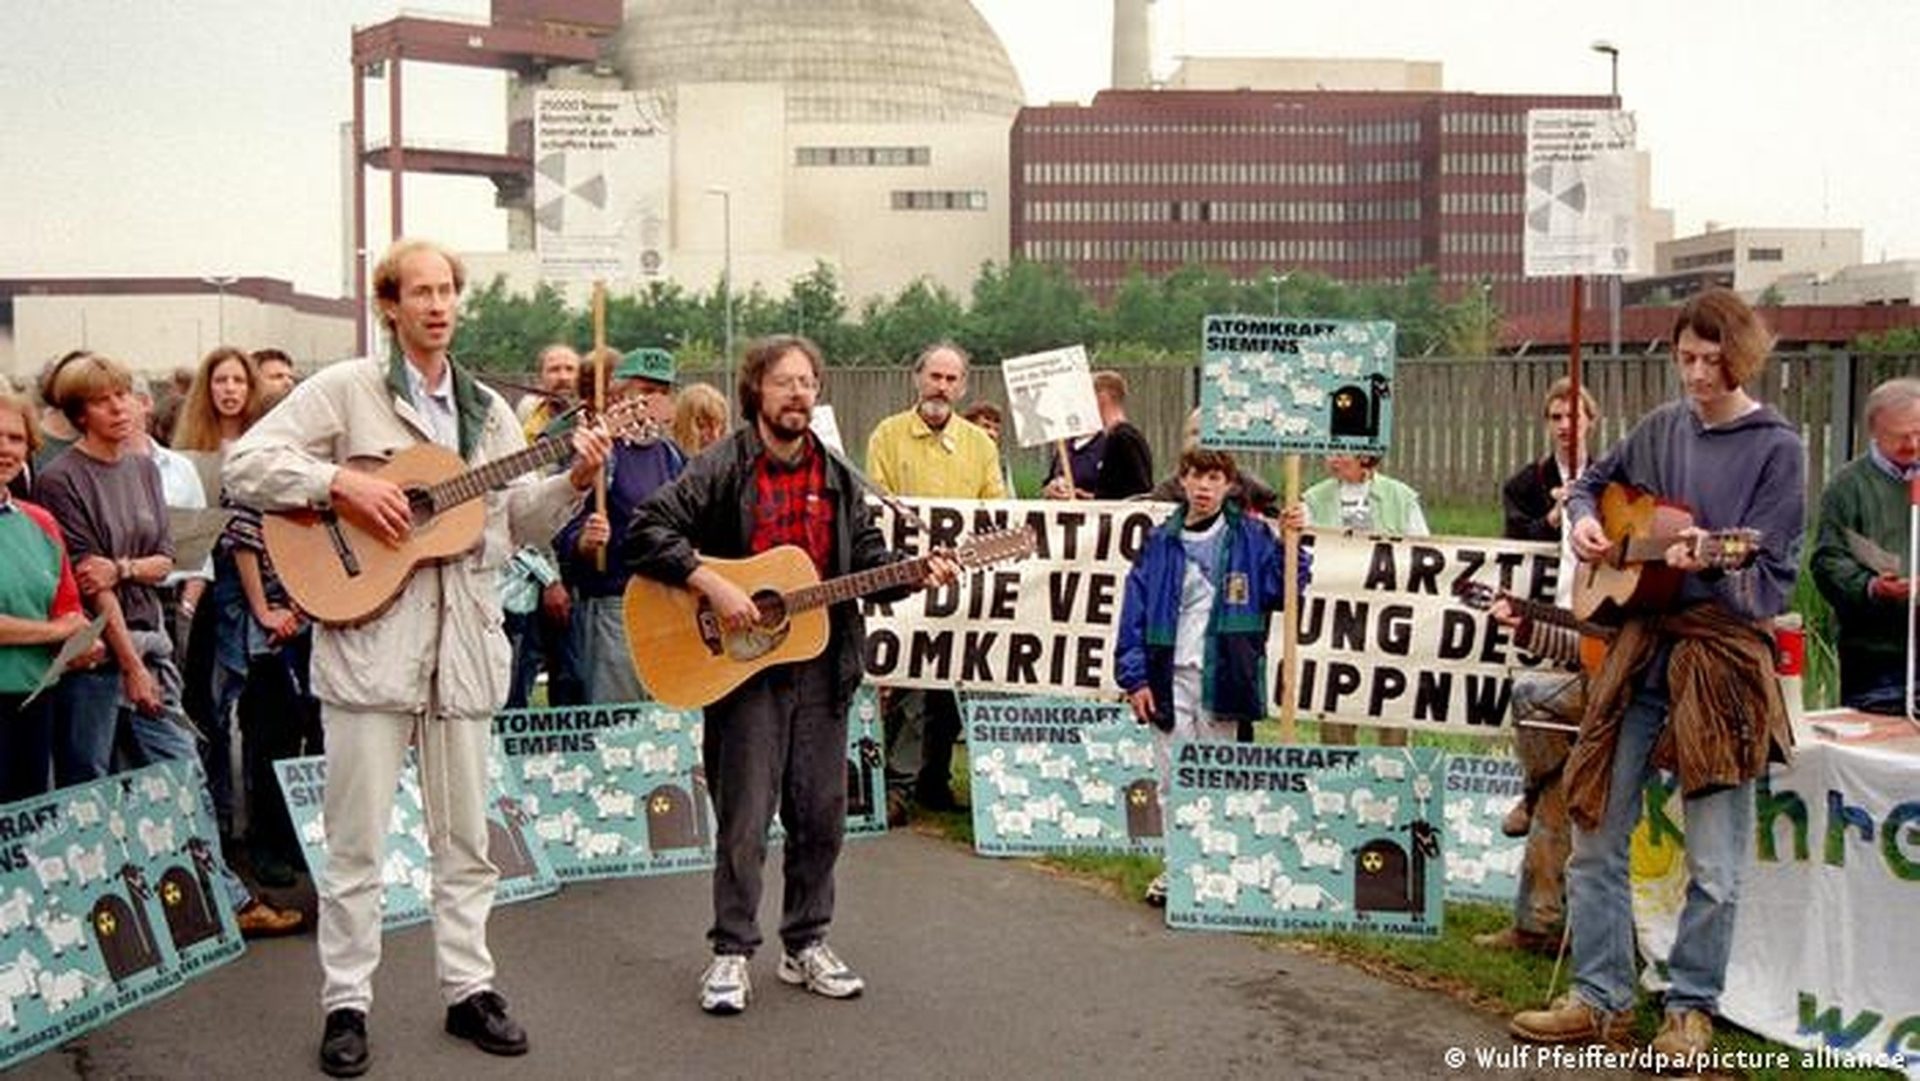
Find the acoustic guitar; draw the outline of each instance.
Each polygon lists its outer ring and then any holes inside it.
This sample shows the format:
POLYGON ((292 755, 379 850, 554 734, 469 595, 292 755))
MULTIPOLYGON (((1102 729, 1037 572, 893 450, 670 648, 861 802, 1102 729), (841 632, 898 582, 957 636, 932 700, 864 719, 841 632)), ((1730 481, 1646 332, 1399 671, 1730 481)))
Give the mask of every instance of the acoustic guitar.
POLYGON ((1523 598, 1481 583, 1462 580, 1456 584, 1454 591, 1457 599, 1468 607, 1480 611, 1490 610, 1497 601, 1506 600, 1510 610, 1523 619, 1526 637, 1516 637, 1516 644, 1529 653, 1563 664, 1577 664, 1589 675, 1596 672, 1604 658, 1611 640, 1617 633, 1615 629, 1578 618, 1572 610, 1523 598))
MULTIPOLYGON (((417 566, 454 560, 476 546, 484 532, 486 511, 482 497, 519 476, 555 465, 571 455, 571 434, 542 437, 523 450, 470 469, 457 453, 433 443, 414 444, 368 470, 402 488, 412 509, 412 527, 406 538, 393 545, 332 509, 264 513, 261 531, 272 565, 298 608, 320 624, 352 626, 376 618, 394 601, 417 566)), ((646 413, 646 402, 627 398, 609 405, 600 417, 612 437, 644 440, 660 437, 660 426, 646 413)))
MULTIPOLYGON (((628 582, 623 601, 624 620, 634 668, 652 697, 675 708, 703 707, 725 696, 757 672, 774 665, 810 660, 822 653, 828 641, 828 606, 886 589, 923 583, 931 554, 821 581, 809 556, 797 546, 783 545, 745 559, 702 558, 702 563, 746 591, 761 612, 757 624, 743 630, 724 630, 701 593, 636 575, 628 582)), ((1031 527, 979 535, 948 555, 966 570, 1031 555, 1037 542, 1031 527)))
MULTIPOLYGON (((1599 563, 1582 563, 1575 573, 1572 612, 1582 620, 1608 620, 1633 612, 1669 609, 1684 580, 1684 573, 1664 563, 1666 551, 1695 523, 1690 510, 1618 481, 1604 488, 1597 509, 1603 530, 1613 545, 1607 557, 1599 563)), ((1692 540, 1693 556, 1713 569, 1737 569, 1751 563, 1759 553, 1762 533, 1752 529, 1725 529, 1702 534, 1692 540)))

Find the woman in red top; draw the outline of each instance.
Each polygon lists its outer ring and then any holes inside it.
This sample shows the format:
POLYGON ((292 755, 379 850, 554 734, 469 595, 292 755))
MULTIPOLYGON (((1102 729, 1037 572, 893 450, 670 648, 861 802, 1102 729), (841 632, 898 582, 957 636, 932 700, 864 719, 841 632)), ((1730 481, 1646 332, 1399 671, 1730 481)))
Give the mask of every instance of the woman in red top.
MULTIPOLYGON (((59 527, 48 513, 37 505, 10 496, 8 488, 40 445, 33 407, 19 395, 0 394, 0 563, 9 569, 0 579, 0 804, 25 799, 51 790, 52 716, 46 697, 24 704, 52 660, 60 644, 87 626, 59 527)), ((94 664, 104 652, 98 643, 74 663, 94 664)))

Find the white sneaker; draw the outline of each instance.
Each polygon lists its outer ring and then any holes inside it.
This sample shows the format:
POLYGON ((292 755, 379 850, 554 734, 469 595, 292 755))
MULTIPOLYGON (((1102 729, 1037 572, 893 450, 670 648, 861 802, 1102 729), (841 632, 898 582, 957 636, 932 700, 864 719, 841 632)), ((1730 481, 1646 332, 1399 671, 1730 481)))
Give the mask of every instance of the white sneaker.
POLYGON ((746 1009, 751 993, 748 957, 736 954, 716 954, 702 977, 701 1008, 710 1014, 721 1015, 739 1014, 746 1009))
POLYGON ((802 986, 815 993, 829 998, 844 999, 860 996, 864 989, 864 981, 856 974, 823 943, 815 943, 796 954, 784 952, 777 971, 779 979, 788 984, 802 986))

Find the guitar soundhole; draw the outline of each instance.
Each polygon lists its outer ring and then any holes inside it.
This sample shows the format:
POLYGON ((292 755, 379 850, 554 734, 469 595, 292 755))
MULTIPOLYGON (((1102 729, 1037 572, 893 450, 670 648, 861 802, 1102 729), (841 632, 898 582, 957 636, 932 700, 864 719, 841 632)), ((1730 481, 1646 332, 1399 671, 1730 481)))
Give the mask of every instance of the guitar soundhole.
POLYGON ((754 594, 753 599, 761 614, 758 624, 748 630, 725 633, 724 646, 728 658, 740 662, 752 661, 778 648, 786 640, 789 630, 785 600, 777 591, 763 590, 754 594))
POLYGON ((412 524, 415 529, 422 527, 432 519, 437 510, 430 492, 426 488, 410 487, 405 489, 411 511, 412 524))

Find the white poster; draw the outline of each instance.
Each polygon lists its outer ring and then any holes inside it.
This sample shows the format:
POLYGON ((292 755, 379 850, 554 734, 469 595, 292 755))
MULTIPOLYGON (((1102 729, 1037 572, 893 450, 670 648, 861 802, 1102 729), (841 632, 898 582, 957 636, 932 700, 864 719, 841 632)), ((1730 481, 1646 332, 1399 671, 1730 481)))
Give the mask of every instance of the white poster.
POLYGON ((1527 164, 1523 238, 1523 271, 1526 277, 1552 277, 1582 274, 1625 275, 1643 271, 1635 262, 1637 213, 1640 202, 1635 115, 1626 111, 1539 109, 1528 112, 1527 164))
POLYGON ((1087 355, 1082 345, 1074 346, 1003 360, 1002 370, 1019 446, 1029 447, 1096 433, 1102 428, 1087 355))
MULTIPOLYGON (((1869 1067, 1899 1069, 1920 1078, 1920 936, 1913 934, 1912 917, 1920 900, 1920 739, 1864 746, 1839 746, 1804 734, 1792 764, 1755 784, 1755 840, 1742 884, 1720 1013, 1738 1025, 1797 1049, 1778 1068, 1789 1074, 1811 1068, 1869 1067)), ((1671 949, 1687 886, 1682 798, 1659 781, 1650 784, 1632 848, 1634 911, 1640 947, 1650 960, 1663 960, 1671 949)))
POLYGON ((630 280, 663 274, 669 233, 670 140, 661 103, 650 94, 620 91, 552 90, 536 94, 534 168, 535 240, 543 279, 550 281, 630 280))

